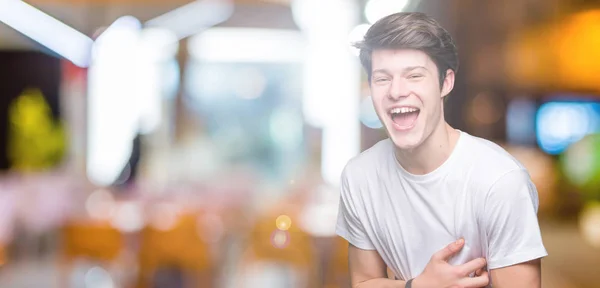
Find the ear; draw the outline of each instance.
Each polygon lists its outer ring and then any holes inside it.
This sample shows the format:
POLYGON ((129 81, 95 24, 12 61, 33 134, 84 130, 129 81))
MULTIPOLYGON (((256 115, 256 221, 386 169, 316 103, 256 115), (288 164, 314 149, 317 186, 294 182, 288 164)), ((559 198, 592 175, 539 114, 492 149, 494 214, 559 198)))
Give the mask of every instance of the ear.
POLYGON ((442 84, 441 95, 442 98, 446 97, 453 89, 455 80, 455 74, 453 70, 449 69, 446 72, 446 76, 442 84))

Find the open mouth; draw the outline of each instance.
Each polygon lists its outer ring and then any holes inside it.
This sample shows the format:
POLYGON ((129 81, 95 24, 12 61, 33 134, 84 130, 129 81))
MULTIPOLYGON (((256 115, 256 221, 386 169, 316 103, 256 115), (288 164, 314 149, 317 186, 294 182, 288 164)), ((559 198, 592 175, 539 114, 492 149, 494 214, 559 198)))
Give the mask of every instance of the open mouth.
POLYGON ((404 130, 409 129, 413 127, 417 119, 420 112, 419 108, 411 107, 397 107, 399 108, 394 108, 390 110, 390 116, 397 129, 404 130))

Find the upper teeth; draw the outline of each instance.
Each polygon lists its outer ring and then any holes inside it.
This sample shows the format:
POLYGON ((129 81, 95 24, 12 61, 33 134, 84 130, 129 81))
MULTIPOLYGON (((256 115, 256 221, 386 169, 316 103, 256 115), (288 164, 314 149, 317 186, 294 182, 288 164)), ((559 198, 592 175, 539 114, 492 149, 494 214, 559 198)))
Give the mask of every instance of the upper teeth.
POLYGON ((397 108, 393 108, 391 111, 391 114, 406 113, 408 113, 418 111, 418 109, 417 108, 407 107, 401 107, 397 108))

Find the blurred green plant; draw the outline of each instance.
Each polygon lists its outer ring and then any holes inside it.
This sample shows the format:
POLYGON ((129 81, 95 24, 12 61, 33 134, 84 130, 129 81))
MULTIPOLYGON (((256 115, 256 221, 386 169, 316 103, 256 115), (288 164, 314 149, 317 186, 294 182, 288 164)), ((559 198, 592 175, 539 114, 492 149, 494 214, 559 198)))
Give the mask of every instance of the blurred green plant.
POLYGON ((29 172, 45 170, 53 167, 60 163, 65 153, 66 147, 66 136, 62 123, 53 119, 50 108, 47 103, 42 93, 39 89, 26 89, 19 97, 12 102, 9 108, 9 122, 8 155, 12 169, 23 172, 29 172))

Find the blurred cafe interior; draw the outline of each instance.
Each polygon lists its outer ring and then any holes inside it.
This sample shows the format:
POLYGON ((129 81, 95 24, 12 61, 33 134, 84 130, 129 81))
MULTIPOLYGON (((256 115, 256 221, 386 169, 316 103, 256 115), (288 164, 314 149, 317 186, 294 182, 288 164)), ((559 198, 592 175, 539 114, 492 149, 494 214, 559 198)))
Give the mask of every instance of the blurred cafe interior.
POLYGON ((347 242, 334 234, 338 205, 340 173, 348 160, 386 137, 372 105, 367 80, 351 42, 359 41, 373 22, 397 11, 422 11, 436 18, 456 38, 461 67, 446 107, 446 119, 457 129, 497 142, 527 167, 540 195, 539 219, 548 255, 543 261, 543 288, 600 288, 600 22, 600 0, 181 0, 0 0, 0 287, 120 288, 139 287, 284 287, 317 288, 349 287, 347 242))

